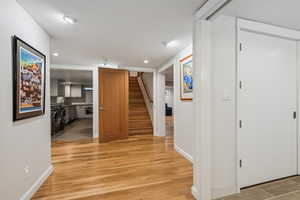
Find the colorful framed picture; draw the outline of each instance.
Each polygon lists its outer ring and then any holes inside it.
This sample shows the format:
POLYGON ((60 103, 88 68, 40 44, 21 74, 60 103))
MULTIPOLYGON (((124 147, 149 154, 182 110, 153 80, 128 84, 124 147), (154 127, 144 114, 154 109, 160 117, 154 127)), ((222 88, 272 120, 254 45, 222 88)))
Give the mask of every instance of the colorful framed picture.
POLYGON ((15 36, 13 38, 13 104, 13 121, 16 121, 42 115, 45 113, 45 96, 46 64, 46 56, 19 38, 15 36))
POLYGON ((181 79, 180 77, 181 83, 181 100, 185 101, 188 100, 192 100, 193 98, 193 65, 192 55, 188 55, 188 56, 180 60, 180 73, 181 79))

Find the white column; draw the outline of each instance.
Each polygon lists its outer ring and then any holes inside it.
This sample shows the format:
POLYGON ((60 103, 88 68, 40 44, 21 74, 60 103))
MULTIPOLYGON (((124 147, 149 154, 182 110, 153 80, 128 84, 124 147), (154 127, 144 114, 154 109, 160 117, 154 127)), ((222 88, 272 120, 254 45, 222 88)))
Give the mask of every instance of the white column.
POLYGON ((193 38, 194 44, 193 59, 194 81, 194 96, 195 118, 195 143, 194 170, 194 184, 192 188, 193 195, 199 200, 211 200, 212 196, 211 191, 211 120, 211 78, 210 51, 210 22, 201 20, 194 21, 194 34, 193 38))
POLYGON ((95 68, 94 68, 92 72, 93 80, 93 138, 98 138, 99 136, 99 101, 98 97, 99 97, 99 71, 97 67, 95 68))
POLYGON ((155 84, 154 93, 154 136, 165 136, 166 134, 165 115, 165 76, 164 74, 159 72, 155 72, 154 80, 153 80, 155 84))

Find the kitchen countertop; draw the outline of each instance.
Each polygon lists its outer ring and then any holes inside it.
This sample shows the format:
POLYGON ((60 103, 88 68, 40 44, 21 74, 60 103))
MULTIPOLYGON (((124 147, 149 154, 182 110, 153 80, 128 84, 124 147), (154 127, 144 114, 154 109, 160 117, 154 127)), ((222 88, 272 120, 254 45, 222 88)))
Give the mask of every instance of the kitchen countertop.
POLYGON ((87 103, 73 103, 71 104, 51 104, 51 107, 61 106, 65 107, 78 106, 93 106, 93 104, 87 103))
POLYGON ((72 103, 72 105, 77 106, 91 106, 94 104, 90 103, 72 103))

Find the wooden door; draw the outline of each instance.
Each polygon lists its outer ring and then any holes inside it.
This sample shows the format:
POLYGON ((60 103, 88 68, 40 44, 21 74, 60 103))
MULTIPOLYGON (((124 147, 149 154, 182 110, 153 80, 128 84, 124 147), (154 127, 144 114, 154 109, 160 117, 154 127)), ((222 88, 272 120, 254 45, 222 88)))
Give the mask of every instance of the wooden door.
POLYGON ((99 142, 106 142, 115 140, 124 139, 128 137, 128 106, 129 102, 128 91, 128 71, 124 70, 110 69, 103 69, 105 68, 99 70, 99 111, 99 115, 100 133, 99 142))

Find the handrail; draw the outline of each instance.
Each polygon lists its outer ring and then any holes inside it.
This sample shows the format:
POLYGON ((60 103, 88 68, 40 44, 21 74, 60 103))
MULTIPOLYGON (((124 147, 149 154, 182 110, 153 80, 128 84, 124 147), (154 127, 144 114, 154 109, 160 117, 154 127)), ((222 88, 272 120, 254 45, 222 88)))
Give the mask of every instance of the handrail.
POLYGON ((145 100, 146 107, 148 111, 148 113, 153 124, 153 100, 151 100, 149 93, 148 93, 144 83, 141 76, 138 76, 137 78, 139 86, 141 90, 143 96, 144 102, 145 100))
POLYGON ((145 83, 142 77, 142 76, 144 72, 140 72, 138 75, 138 77, 140 77, 142 83, 144 88, 145 88, 145 90, 148 100, 149 98, 150 103, 153 103, 153 99, 150 97, 149 93, 149 89, 145 83))

